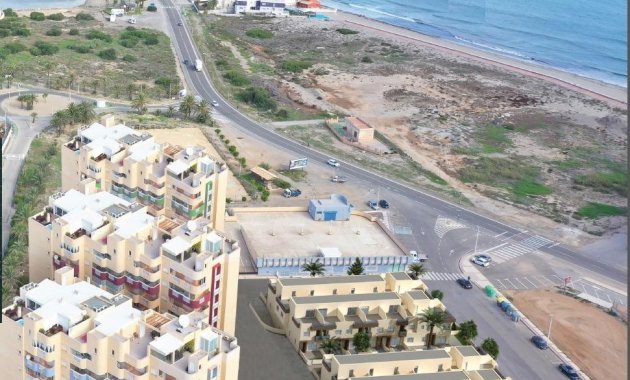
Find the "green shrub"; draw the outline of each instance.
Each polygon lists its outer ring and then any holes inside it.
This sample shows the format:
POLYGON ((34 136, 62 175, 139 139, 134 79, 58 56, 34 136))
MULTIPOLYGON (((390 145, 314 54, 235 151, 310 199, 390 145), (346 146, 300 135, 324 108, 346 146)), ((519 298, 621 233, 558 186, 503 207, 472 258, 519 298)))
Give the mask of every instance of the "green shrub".
POLYGON ((253 38, 266 39, 272 38, 273 37, 273 33, 271 31, 262 29, 249 29, 251 30, 247 30, 246 35, 253 38))
POLYGON ((14 12, 12 8, 5 8, 4 11, 5 17, 10 18, 14 17, 18 17, 18 14, 15 12, 14 12))
POLYGON ((66 18, 65 17, 62 13, 55 13, 47 16, 45 17, 49 20, 58 21, 60 21, 66 18))
POLYGON ((8 43, 2 48, 6 49, 9 54, 14 54, 23 51, 27 50, 26 46, 18 42, 10 42, 12 43, 8 43))
POLYGON ((265 162, 263 162, 258 165, 258 166, 266 170, 269 170, 271 167, 271 165, 265 162))
POLYGON ((90 53, 92 52, 92 48, 88 46, 78 45, 73 47, 72 46, 72 50, 80 54, 85 54, 90 53))
POLYGON ((581 218, 586 218, 595 219, 608 216, 622 216, 627 214, 627 208, 618 207, 613 205, 605 204, 594 202, 588 202, 586 205, 581 207, 575 214, 581 218))
POLYGON ((91 30, 86 34, 86 38, 91 40, 94 39, 98 39, 107 42, 111 42, 112 40, 112 36, 106 33, 99 31, 95 30, 91 30))
POLYGON ((35 56, 49 55, 53 55, 59 51, 59 49, 57 46, 50 43, 45 42, 41 41, 37 41, 39 42, 36 42, 34 47, 30 49, 30 53, 35 56))
POLYGON ((284 189, 292 187, 291 186, 291 184, 287 181, 280 178, 275 178, 273 181, 273 183, 276 187, 284 189))
POLYGON ((358 34, 359 32, 357 31, 345 28, 339 28, 335 30, 342 35, 349 35, 358 34))
POLYGON ((224 69, 230 66, 228 61, 222 58, 219 58, 215 63, 216 67, 220 69, 224 69))
POLYGON ((281 66, 284 70, 295 73, 298 73, 312 66, 312 63, 304 61, 298 60, 288 60, 283 62, 281 66))
POLYGON ((115 49, 111 48, 100 51, 97 55, 104 60, 108 60, 112 61, 117 59, 117 54, 115 49))
POLYGON ((364 56, 363 58, 362 56, 361 62, 366 63, 373 63, 373 62, 372 58, 368 56, 364 56))
POLYGON ((289 114, 287 110, 285 109, 279 109, 275 114, 278 119, 283 119, 283 120, 288 118, 289 116, 289 114))
POLYGON ((320 75, 328 75, 330 72, 326 69, 322 67, 318 68, 314 71, 314 74, 319 76, 320 75))
POLYGON ((2 38, 10 36, 11 32, 9 29, 0 29, 0 38, 2 38))
POLYGON ((619 170, 613 171, 603 171, 577 177, 574 181, 576 184, 589 187, 596 191, 604 193, 616 192, 617 193, 624 196, 627 194, 627 188, 628 184, 627 173, 619 170))
POLYGON ((31 20, 38 21, 44 21, 46 17, 45 17, 44 13, 38 12, 31 12, 29 17, 30 17, 31 20))
POLYGON ((136 62, 138 60, 135 56, 128 54, 127 54, 123 56, 122 59, 125 62, 130 62, 128 63, 136 62))
POLYGON ((44 33, 48 36, 59 36, 62 34, 62 30, 59 28, 53 28, 49 30, 44 33))
POLYGON ((89 14, 84 12, 79 12, 75 17, 77 21, 90 21, 94 20, 94 17, 89 14))
POLYGON ((230 70, 223 75, 225 79, 227 79, 232 85, 237 86, 244 86, 250 84, 250 81, 246 76, 239 72, 235 70, 230 70))
POLYGON ((69 34, 70 35, 79 35, 79 30, 75 28, 71 28, 73 29, 70 29, 69 34))
POLYGON ((154 12, 158 11, 157 10, 157 7, 154 5, 152 4, 147 7, 147 11, 154 12))
POLYGON ((30 36, 31 33, 29 29, 25 28, 14 28, 13 30, 12 28, 12 33, 14 36, 18 36, 25 37, 30 36))
POLYGON ((159 42, 157 35, 150 35, 143 40, 143 43, 146 45, 157 45, 159 42))
POLYGON ((275 110, 277 107, 276 102, 271 98, 271 94, 265 89, 260 87, 250 87, 241 91, 237 94, 237 98, 242 101, 246 103, 251 105, 260 110, 275 110))
POLYGON ((132 48, 136 46, 139 41, 139 39, 135 37, 132 36, 132 37, 122 39, 119 41, 121 46, 128 48, 132 48))
POLYGON ((247 197, 246 196, 242 196, 241 201, 245 202, 247 199, 247 197))
POLYGON ((261 200, 265 202, 267 201, 270 195, 270 193, 267 189, 263 189, 261 193, 261 200))

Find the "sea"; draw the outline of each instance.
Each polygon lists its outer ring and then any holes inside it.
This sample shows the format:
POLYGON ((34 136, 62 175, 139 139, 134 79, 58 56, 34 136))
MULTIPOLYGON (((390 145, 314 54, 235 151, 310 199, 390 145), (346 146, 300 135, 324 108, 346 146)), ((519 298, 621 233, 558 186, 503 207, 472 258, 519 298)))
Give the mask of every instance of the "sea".
POLYGON ((36 10, 39 9, 64 8, 69 8, 79 6, 84 4, 87 0, 0 0, 0 8, 4 9, 11 8, 15 10, 30 9, 36 10))
POLYGON ((479 49, 546 66, 627 88, 627 0, 321 0, 322 5, 370 18, 427 35, 440 38, 479 49))

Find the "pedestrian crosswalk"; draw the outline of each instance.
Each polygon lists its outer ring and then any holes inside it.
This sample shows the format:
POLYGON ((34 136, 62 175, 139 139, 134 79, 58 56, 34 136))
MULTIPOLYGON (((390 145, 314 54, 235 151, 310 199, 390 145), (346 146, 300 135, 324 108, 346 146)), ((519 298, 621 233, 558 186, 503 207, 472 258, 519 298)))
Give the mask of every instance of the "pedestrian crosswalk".
POLYGON ((464 276, 460 273, 451 273, 431 272, 427 272, 423 274, 419 277, 424 281, 454 281, 458 279, 459 278, 463 278, 464 276))
POLYGON ((494 262, 498 264, 521 256, 535 251, 543 247, 554 243, 553 241, 537 235, 534 235, 516 243, 503 245, 499 246, 495 249, 486 251, 485 253, 490 255, 494 262))

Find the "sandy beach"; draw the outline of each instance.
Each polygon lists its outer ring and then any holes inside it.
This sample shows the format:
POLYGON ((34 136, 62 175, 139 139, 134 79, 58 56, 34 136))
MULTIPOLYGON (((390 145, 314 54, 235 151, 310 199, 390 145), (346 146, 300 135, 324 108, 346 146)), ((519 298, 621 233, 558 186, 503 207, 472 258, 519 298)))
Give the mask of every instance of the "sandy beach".
POLYGON ((424 35, 410 30, 394 26, 361 16, 340 11, 336 13, 327 13, 333 20, 346 24, 348 28, 358 29, 365 33, 371 33, 377 36, 393 39, 402 42, 414 41, 437 50, 443 53, 450 53, 526 75, 539 78, 609 103, 613 106, 627 109, 627 89, 555 69, 533 64, 454 43, 449 41, 424 35))

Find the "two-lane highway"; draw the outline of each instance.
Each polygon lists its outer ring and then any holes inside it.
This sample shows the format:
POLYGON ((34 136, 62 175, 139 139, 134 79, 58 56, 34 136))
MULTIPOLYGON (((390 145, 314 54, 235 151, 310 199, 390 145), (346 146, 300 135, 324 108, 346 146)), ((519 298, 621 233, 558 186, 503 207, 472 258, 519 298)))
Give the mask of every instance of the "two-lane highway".
MULTIPOLYGON (((208 100, 216 100, 219 105, 217 109, 220 113, 233 122, 236 127, 277 148, 289 152, 296 157, 307 157, 311 163, 325 165, 328 155, 289 139, 273 131, 261 124, 251 119, 235 108, 228 102, 215 90, 205 69, 199 73, 186 66, 183 71, 189 85, 194 93, 208 100)), ((357 180, 369 183, 375 187, 383 188, 428 206, 441 215, 457 215, 461 220, 470 225, 475 225, 498 234, 506 231, 510 234, 518 234, 520 230, 462 207, 436 197, 430 194, 385 177, 378 173, 374 173, 343 161, 339 173, 357 180)), ((163 0, 174 38, 173 42, 180 55, 180 61, 187 59, 192 62, 202 56, 197 49, 178 9, 171 0, 163 0), (183 25, 179 26, 180 21, 183 25)), ((607 265, 572 251, 560 245, 544 247, 542 251, 623 283, 627 283, 627 272, 607 265)))

